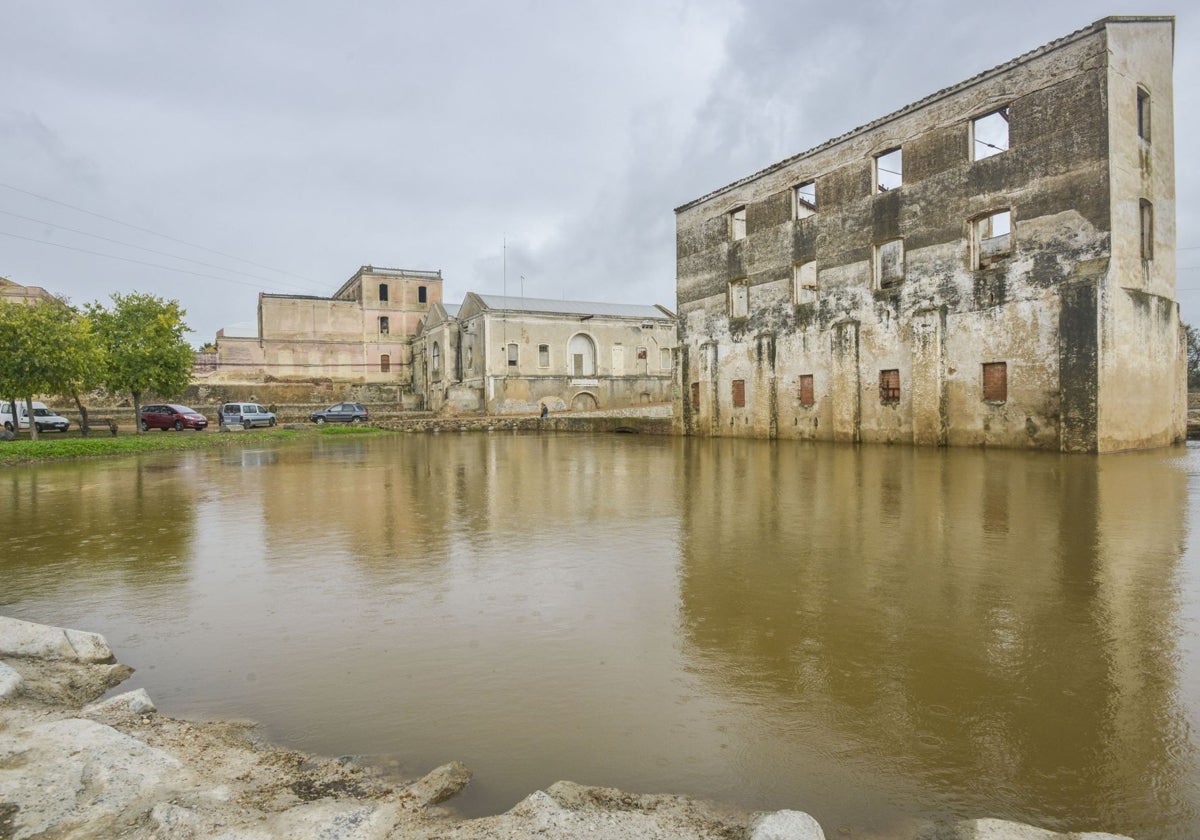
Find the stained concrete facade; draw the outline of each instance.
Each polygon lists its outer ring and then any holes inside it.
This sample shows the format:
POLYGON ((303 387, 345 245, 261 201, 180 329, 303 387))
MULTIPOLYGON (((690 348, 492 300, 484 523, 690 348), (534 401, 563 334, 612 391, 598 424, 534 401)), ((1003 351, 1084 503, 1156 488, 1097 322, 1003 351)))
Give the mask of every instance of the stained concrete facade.
POLYGON ((680 354, 676 425, 681 433, 940 445, 980 445, 1090 452, 1162 446, 1185 438, 1185 341, 1175 297, 1175 211, 1172 94, 1174 19, 1169 17, 1122 17, 1103 20, 676 209, 680 354))
POLYGON ((536 412, 544 404, 552 411, 620 408, 672 400, 674 354, 677 340, 674 314, 660 306, 565 301, 468 293, 460 307, 434 306, 414 342, 414 390, 424 395, 426 408, 437 411, 506 414, 536 412))
POLYGON ((58 300, 53 295, 42 287, 22 285, 0 276, 0 303, 34 304, 40 301, 58 300))
POLYGON ((253 378, 269 375, 281 378, 326 378, 381 383, 408 382, 411 377, 411 342, 430 307, 442 300, 441 272, 363 266, 330 297, 259 294, 257 329, 250 335, 237 335, 231 330, 217 331, 218 373, 253 378))

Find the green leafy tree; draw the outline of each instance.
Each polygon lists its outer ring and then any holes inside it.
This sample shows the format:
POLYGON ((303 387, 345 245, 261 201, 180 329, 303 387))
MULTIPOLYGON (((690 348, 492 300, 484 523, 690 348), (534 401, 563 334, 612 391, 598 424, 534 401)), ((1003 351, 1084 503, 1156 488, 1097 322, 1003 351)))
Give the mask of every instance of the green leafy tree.
POLYGON ((104 355, 101 380, 112 391, 126 391, 132 396, 135 429, 140 430, 139 415, 141 396, 149 391, 164 396, 179 392, 188 384, 193 366, 193 350, 184 339, 184 334, 190 331, 183 319, 186 313, 176 300, 165 300, 146 293, 131 293, 127 295, 112 294, 112 308, 106 308, 97 303, 88 305, 87 310, 104 355))
MULTIPOLYGON (((0 391, 8 399, 22 398, 26 404, 27 417, 33 418, 32 399, 35 395, 67 392, 72 383, 83 381, 88 369, 93 366, 96 354, 89 327, 79 313, 62 300, 54 299, 28 304, 11 303, 0 306, 0 353, 4 361, 0 364, 0 391)), ((30 422, 31 439, 38 437, 36 423, 30 422)), ((15 403, 12 407, 15 425, 15 403)))
POLYGON ((1187 348, 1187 386, 1190 391, 1200 389, 1200 331, 1188 324, 1184 324, 1187 348))

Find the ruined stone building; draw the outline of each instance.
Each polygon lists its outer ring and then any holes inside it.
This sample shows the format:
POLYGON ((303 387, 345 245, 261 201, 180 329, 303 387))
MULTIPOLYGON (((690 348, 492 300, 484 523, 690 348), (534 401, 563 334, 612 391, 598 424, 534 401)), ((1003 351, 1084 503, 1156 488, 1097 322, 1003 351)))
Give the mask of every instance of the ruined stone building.
POLYGON ((435 305, 414 341, 413 385, 428 409, 496 414, 534 412, 544 403, 551 410, 609 409, 671 400, 676 327, 673 313, 660 306, 580 302, 469 293, 459 307, 435 305))
POLYGON ((330 297, 260 293, 257 324, 249 330, 224 329, 217 332, 217 370, 234 376, 323 377, 364 382, 406 382, 411 376, 411 342, 430 307, 442 300, 441 272, 363 266, 330 297))
POLYGON ((53 295, 42 287, 22 285, 0 276, 0 303, 9 303, 32 304, 41 301, 58 300, 53 295))
POLYGON ((1186 414, 1185 345, 1175 294, 1175 235, 1172 90, 1174 19, 1169 17, 1113 17, 1101 21, 677 208, 678 301, 681 344, 676 422, 682 433, 941 445, 988 445, 1093 452, 1160 446, 1184 439, 1186 414))

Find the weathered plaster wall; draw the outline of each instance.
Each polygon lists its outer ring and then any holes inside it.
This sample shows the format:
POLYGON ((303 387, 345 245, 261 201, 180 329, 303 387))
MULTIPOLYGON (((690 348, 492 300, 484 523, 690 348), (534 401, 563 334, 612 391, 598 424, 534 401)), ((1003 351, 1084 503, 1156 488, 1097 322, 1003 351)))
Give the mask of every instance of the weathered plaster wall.
MULTIPOLYGON (((1119 360, 1102 357, 1101 322, 1115 216, 1110 177, 1108 31, 1125 23, 1096 25, 676 210, 681 345, 679 431, 694 434, 1097 450, 1101 447, 1101 375, 1125 376, 1119 360), (1011 212, 1010 255, 978 268, 972 222, 1000 210, 1011 212), (1002 107, 1009 108, 1009 150, 973 161, 972 120, 1002 107), (879 245, 903 239, 903 283, 882 289, 876 275, 879 245), (875 189, 874 156, 899 146, 903 155, 903 185, 884 192, 875 189), (1008 386, 1006 400, 984 400, 983 364, 1005 362, 1008 386), (797 219, 792 189, 815 180, 817 213, 797 219), (796 266, 815 259, 818 285, 813 291, 794 288, 796 266), (898 372, 899 399, 882 399, 881 371, 898 372), (732 237, 731 211, 745 207, 746 238, 732 237), (801 377, 812 377, 814 402, 801 404, 801 377), (743 280, 748 301, 744 317, 733 308, 743 280)), ((1121 328, 1133 336, 1158 317, 1155 334, 1176 345, 1160 307, 1142 323, 1122 320, 1128 307, 1117 313, 1121 328)), ((1147 399, 1138 425, 1163 429, 1162 408, 1175 398, 1147 399)), ((1169 39, 1170 22, 1153 22, 1138 40, 1169 39)), ((1148 377, 1165 393, 1161 368, 1174 363, 1174 349, 1148 377)), ((1158 58, 1156 73, 1170 73, 1170 53, 1158 58)), ((1170 172, 1172 158, 1165 156, 1155 169, 1170 172)), ((1156 232, 1173 246, 1173 227, 1156 232)))

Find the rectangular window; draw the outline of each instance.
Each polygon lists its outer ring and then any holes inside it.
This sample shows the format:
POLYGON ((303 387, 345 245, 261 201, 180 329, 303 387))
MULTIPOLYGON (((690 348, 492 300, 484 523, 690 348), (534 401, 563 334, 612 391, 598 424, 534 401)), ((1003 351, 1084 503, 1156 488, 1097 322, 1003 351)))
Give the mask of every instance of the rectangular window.
POLYGON ((795 264, 793 271, 794 275, 793 280, 793 303, 798 304, 814 303, 817 298, 817 266, 814 259, 795 264))
POLYGON ((983 363, 982 367, 983 401, 994 403, 1003 403, 1007 401, 1007 366, 1006 362, 983 363))
POLYGON ((1007 106, 972 120, 971 125, 971 148, 972 160, 981 160, 1009 150, 1009 110, 1007 106))
POLYGON ((1004 210, 976 219, 972 224, 972 237, 973 269, 986 268, 1006 260, 1012 254, 1011 221, 1011 211, 1004 210))
POLYGON ((384 353, 380 358, 380 373, 386 373, 390 372, 390 356, 384 353))
POLYGON ((644 361, 648 359, 648 352, 646 347, 636 347, 636 358, 640 361, 644 361))
POLYGON ((733 407, 738 408, 745 407, 745 380, 732 380, 732 399, 733 407))
POLYGON ((902 183, 902 152, 899 147, 876 155, 873 162, 875 192, 882 193, 900 187, 902 183))
POLYGON ((814 379, 813 375, 802 375, 798 377, 798 397, 800 405, 807 407, 815 404, 814 389, 814 379))
POLYGON ((667 371, 673 369, 671 348, 660 348, 660 369, 667 371))
POLYGON ((691 404, 693 410, 699 410, 700 406, 700 382, 693 382, 691 385, 691 404))
POLYGON ((877 289, 885 289, 898 286, 903 283, 905 276, 905 261, 904 244, 902 239, 895 239, 881 244, 876 247, 875 260, 875 280, 877 289))
POLYGON ((427 286, 418 286, 418 303, 427 303, 427 286))
POLYGON ((543 344, 539 346, 539 367, 549 367, 550 363, 550 349, 548 345, 543 344))
POLYGON ((388 316, 380 316, 378 320, 379 322, 379 334, 389 334, 389 320, 388 316))
POLYGON ((509 367, 516 367, 518 364, 518 345, 514 343, 507 344, 507 363, 509 367))
POLYGON ((380 283, 378 289, 378 298, 380 302, 387 302, 389 299, 389 291, 387 283, 380 283))
POLYGON ((729 215, 730 225, 730 236, 732 240, 737 241, 746 238, 746 207, 742 206, 731 211, 729 215))
POLYGON ((749 307, 748 282, 746 278, 741 278, 730 282, 728 296, 729 318, 743 318, 748 316, 749 307))
POLYGON ((1137 90, 1137 124, 1138 136, 1149 143, 1151 137, 1151 105, 1150 94, 1143 88, 1139 87, 1137 90))
POLYGON ((1140 199, 1140 244, 1141 258, 1145 261, 1153 260, 1154 244, 1154 233, 1153 206, 1148 200, 1140 199))
POLYGON ((815 185, 815 181, 809 181, 796 186, 793 191, 794 209, 794 219, 802 219, 815 215, 817 211, 817 201, 815 185))
POLYGON ((880 401, 884 404, 897 404, 900 400, 900 379, 898 370, 895 369, 891 370, 881 370, 879 379, 880 385, 880 401))

